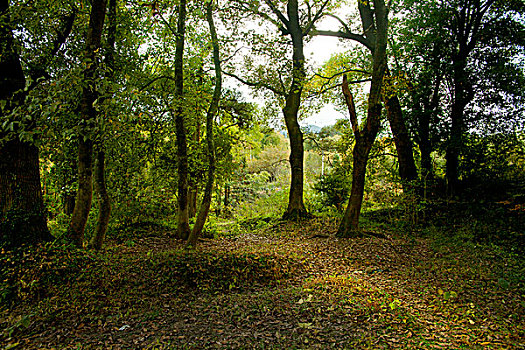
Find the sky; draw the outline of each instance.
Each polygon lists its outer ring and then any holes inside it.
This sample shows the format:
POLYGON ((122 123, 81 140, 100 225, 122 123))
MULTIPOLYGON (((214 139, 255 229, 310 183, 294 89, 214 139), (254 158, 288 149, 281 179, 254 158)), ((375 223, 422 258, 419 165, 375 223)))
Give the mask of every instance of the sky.
MULTIPOLYGON (((314 38, 305 46, 305 55, 316 64, 320 65, 327 61, 333 54, 343 51, 344 47, 340 44, 339 39, 331 37, 323 37, 319 36, 314 38)), ((346 116, 335 110, 333 105, 327 104, 321 109, 319 113, 307 118, 300 122, 301 125, 315 125, 321 127, 335 124, 336 120, 339 119, 346 118, 346 116)), ((337 28, 337 24, 332 24, 332 28, 337 28)), ((330 28, 326 23, 323 27, 330 28)))
MULTIPOLYGON (((334 54, 345 50, 344 46, 340 43, 338 38, 317 36, 311 39, 305 46, 305 55, 308 61, 317 66, 321 65, 329 59, 334 54)), ((335 110, 334 105, 327 104, 316 114, 300 121, 300 125, 315 125, 321 127, 332 125, 339 119, 346 118, 347 116, 335 110)), ((226 85, 234 87, 243 93, 247 101, 256 103, 260 105, 264 105, 264 101, 258 99, 253 97, 249 87, 244 86, 233 80, 227 78, 226 85)), ((322 22, 322 29, 338 29, 338 21, 327 19, 322 22)))

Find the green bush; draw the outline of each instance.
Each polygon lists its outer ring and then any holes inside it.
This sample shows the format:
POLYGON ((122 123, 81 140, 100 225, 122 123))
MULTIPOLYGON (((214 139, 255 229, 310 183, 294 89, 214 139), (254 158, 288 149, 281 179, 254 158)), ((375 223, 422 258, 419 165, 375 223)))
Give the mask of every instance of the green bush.
POLYGON ((315 183, 313 188, 319 195, 319 202, 322 206, 329 207, 334 207, 340 212, 348 199, 351 186, 351 182, 347 170, 342 167, 335 167, 333 171, 320 177, 317 183, 315 183))

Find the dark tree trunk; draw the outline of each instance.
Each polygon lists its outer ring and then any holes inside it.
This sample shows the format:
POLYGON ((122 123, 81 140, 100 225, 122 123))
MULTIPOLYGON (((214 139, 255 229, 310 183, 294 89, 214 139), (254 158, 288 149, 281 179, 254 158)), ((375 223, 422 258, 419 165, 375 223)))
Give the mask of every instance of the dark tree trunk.
POLYGON ((411 182, 415 181, 418 175, 413 154, 412 142, 407 128, 405 124, 401 107, 399 100, 397 96, 393 96, 386 101, 386 106, 387 116, 394 139, 395 146, 397 151, 399 164, 399 174, 405 191, 412 189, 411 182))
POLYGON ((422 113, 420 116, 418 124, 419 124, 418 132, 419 136, 419 145, 421 156, 421 170, 422 180, 432 177, 433 171, 431 155, 432 149, 432 145, 430 139, 430 115, 427 113, 422 113))
POLYGON ((306 210, 303 199, 304 177, 304 154, 303 135, 298 122, 298 112, 300 107, 302 90, 305 80, 305 63, 303 33, 299 20, 298 3, 296 0, 290 0, 287 7, 288 13, 288 28, 292 40, 293 48, 293 62, 292 83, 286 98, 286 102, 283 111, 285 121, 290 141, 290 145, 291 151, 289 159, 291 168, 291 182, 288 206, 283 216, 283 219, 295 219, 309 216, 306 210))
POLYGON ((188 201, 188 164, 187 145, 183 106, 182 103, 184 97, 183 86, 183 61, 185 34, 186 10, 186 0, 181 0, 179 6, 175 58, 174 64, 175 76, 175 97, 178 102, 178 106, 176 106, 175 117, 177 152, 178 182, 178 225, 177 234, 178 238, 186 240, 190 236, 188 201))
POLYGON ((190 187, 188 198, 188 214, 189 218, 193 218, 196 216, 197 212, 198 193, 196 184, 194 184, 194 185, 190 187))
POLYGON ((484 1, 460 1, 454 9, 452 25, 456 42, 454 43, 457 50, 452 56, 453 72, 452 80, 454 92, 450 117, 451 121, 450 133, 446 151, 446 169, 447 189, 448 195, 453 195, 457 193, 460 174, 459 167, 459 159, 463 144, 463 135, 466 130, 466 124, 464 112, 467 105, 473 99, 474 95, 469 75, 466 69, 468 58, 476 46, 478 41, 481 37, 482 25, 483 19, 489 10, 497 2, 494 0, 488 0, 484 1))
MULTIPOLYGON (((106 186, 105 167, 105 155, 102 135, 101 135, 96 158, 95 167, 95 171, 94 186, 98 204, 98 213, 97 222, 91 244, 94 249, 99 250, 102 248, 108 227, 111 213, 111 201, 106 186)), ((109 0, 108 9, 108 28, 106 58, 106 78, 110 81, 114 80, 115 64, 115 47, 117 23, 117 0, 109 0)))
POLYGON ((215 156, 215 150, 213 130, 214 120, 218 110, 222 89, 222 73, 220 59, 219 43, 213 18, 213 2, 210 1, 207 5, 206 17, 209 25, 213 50, 213 57, 215 73, 215 83, 214 94, 207 113, 206 120, 206 135, 208 158, 208 165, 207 178, 203 198, 196 222, 189 238, 188 244, 195 247, 198 239, 201 234, 208 215, 211 204, 216 165, 215 156))
POLYGON ((74 209, 75 203, 76 193, 73 191, 65 191, 62 195, 62 199, 63 213, 68 217, 72 215, 74 209))
POLYGON ((449 138, 446 151, 446 169, 447 189, 448 195, 453 195, 458 191, 459 169, 459 157, 463 142, 464 122, 464 110, 469 101, 469 97, 466 96, 467 92, 467 81, 465 69, 466 63, 466 59, 459 59, 455 62, 453 80, 454 78, 454 95, 451 113, 451 125, 449 138))
POLYGON ((91 244, 94 249, 99 250, 102 248, 110 219, 111 207, 110 198, 107 191, 105 177, 105 154, 103 150, 98 150, 95 165, 95 172, 94 185, 99 207, 97 222, 91 244))
POLYGON ((106 0, 92 0, 92 5, 84 55, 84 62, 88 65, 84 71, 84 82, 81 106, 81 110, 84 127, 80 134, 78 142, 78 187, 75 205, 69 226, 67 235, 70 240, 78 246, 82 246, 84 242, 84 232, 91 206, 92 198, 92 172, 93 138, 92 131, 88 126, 95 121, 97 112, 93 105, 97 98, 97 92, 95 87, 97 64, 97 52, 100 48, 103 25, 105 20, 106 4, 106 0))
MULTIPOLYGON (((20 141, 16 131, 12 132, 0 130, 0 199, 0 246, 16 247, 22 244, 29 244, 52 239, 47 227, 46 211, 44 206, 40 181, 39 154, 38 148, 29 142, 20 141)), ((26 81, 14 43, 10 21, 8 0, 0 0, 0 98, 5 104, 0 106, 0 119, 7 121, 12 110, 17 104, 24 102, 24 94, 20 92, 25 88, 26 81)), ((31 131, 36 126, 32 120, 26 127, 26 131, 31 131)))
POLYGON ((23 142, 15 139, 7 142, 0 148, 0 201, 1 205, 0 228, 0 245, 15 247, 25 244, 31 244, 52 239, 47 227, 46 212, 42 196, 39 167, 39 153, 37 147, 27 142, 23 142))

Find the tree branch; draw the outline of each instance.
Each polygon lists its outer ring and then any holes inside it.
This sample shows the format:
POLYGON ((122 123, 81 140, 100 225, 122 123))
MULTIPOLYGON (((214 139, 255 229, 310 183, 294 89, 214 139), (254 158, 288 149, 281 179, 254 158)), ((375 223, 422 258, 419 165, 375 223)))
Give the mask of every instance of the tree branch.
POLYGON ((284 25, 287 28, 285 29, 290 29, 288 28, 289 24, 289 21, 283 14, 276 6, 271 0, 264 0, 264 2, 268 5, 271 10, 278 18, 284 25))
POLYGON ((319 30, 315 30, 311 32, 312 37, 313 36, 325 36, 336 37, 344 39, 348 39, 356 41, 360 43, 372 51, 373 50, 373 46, 369 41, 369 40, 362 35, 348 32, 338 31, 319 30))
POLYGON ((258 88, 264 88, 271 91, 277 95, 282 96, 286 96, 285 92, 281 91, 270 85, 264 84, 260 82, 252 82, 242 78, 232 73, 224 71, 223 73, 226 75, 231 77, 237 80, 243 84, 251 87, 258 88))
POLYGON ((311 18, 310 7, 309 8, 309 22, 303 31, 303 35, 308 35, 313 28, 316 22, 323 16, 323 12, 330 0, 326 0, 319 9, 313 17, 314 18, 311 18))

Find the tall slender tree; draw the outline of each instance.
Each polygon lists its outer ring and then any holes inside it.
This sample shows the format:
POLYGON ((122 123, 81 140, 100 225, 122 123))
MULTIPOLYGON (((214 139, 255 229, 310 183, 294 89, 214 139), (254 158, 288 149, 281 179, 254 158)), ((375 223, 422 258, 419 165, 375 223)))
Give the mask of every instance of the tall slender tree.
POLYGON ((222 72, 221 67, 219 42, 213 17, 213 11, 214 7, 213 0, 210 0, 206 5, 206 17, 210 30, 211 41, 213 49, 213 60, 215 72, 215 84, 213 96, 206 114, 206 137, 208 161, 207 178, 202 201, 195 224, 188 240, 189 245, 195 246, 202 231, 208 215, 212 198, 216 166, 214 136, 214 125, 219 106, 222 90, 222 72))
POLYGON ((352 95, 345 74, 342 86, 343 92, 350 116, 352 128, 355 138, 355 144, 353 150, 352 186, 349 202, 337 232, 338 236, 345 237, 356 235, 359 227, 359 219, 363 198, 367 164, 370 152, 379 130, 382 110, 382 95, 383 81, 387 68, 387 57, 386 53, 388 29, 388 10, 383 0, 374 0, 372 9, 370 2, 359 2, 359 9, 362 14, 363 26, 366 30, 374 33, 372 64, 372 76, 368 100, 367 116, 362 128, 359 123, 352 95), (367 19, 374 19, 370 24, 367 19), (370 17, 368 13, 374 13, 370 17))
MULTIPOLYGON (((403 113, 399 99, 395 91, 386 93, 382 95, 385 103, 387 117, 394 140, 399 162, 399 175, 405 189, 410 189, 413 181, 417 179, 418 175, 413 153, 412 141, 404 118, 403 113)), ((359 1, 358 5, 363 33, 356 33, 351 30, 350 26, 337 16, 334 16, 340 23, 342 27, 339 31, 323 30, 316 30, 311 34, 315 35, 330 36, 355 41, 367 47, 373 56, 376 48, 377 33, 375 19, 375 12, 370 5, 370 1, 359 1)), ((390 71, 387 66, 386 74, 390 76, 390 71)))
MULTIPOLYGON (((99 208, 96 227, 91 243, 92 247, 98 250, 102 248, 109 222, 111 211, 111 204, 110 199, 106 185, 105 167, 106 159, 106 155, 103 135, 99 135, 96 147, 96 152, 94 176, 94 186, 99 208)), ((105 66, 106 72, 105 76, 110 86, 115 76, 115 46, 117 30, 117 0, 109 0, 108 9, 108 23, 107 40, 105 54, 105 66)), ((107 94, 112 94, 114 91, 108 91, 107 94)))
POLYGON ((84 242, 84 232, 91 207, 92 199, 93 165, 93 147, 94 143, 93 126, 96 119, 97 111, 94 104, 98 97, 98 93, 96 88, 98 61, 97 53, 100 51, 103 27, 106 14, 106 0, 92 0, 89 24, 84 52, 83 63, 85 66, 83 74, 83 81, 81 105, 82 129, 78 139, 78 188, 76 196, 75 205, 67 233, 69 239, 78 246, 82 246, 84 242))
POLYGON ((174 70, 175 86, 174 97, 177 102, 175 109, 175 119, 177 150, 178 189, 178 228, 177 233, 179 239, 188 239, 190 232, 189 222, 188 193, 188 163, 187 144, 184 117, 183 98, 184 100, 184 75, 183 71, 186 22, 187 4, 186 0, 181 0, 179 4, 178 16, 176 34, 176 45, 174 65, 174 70))

